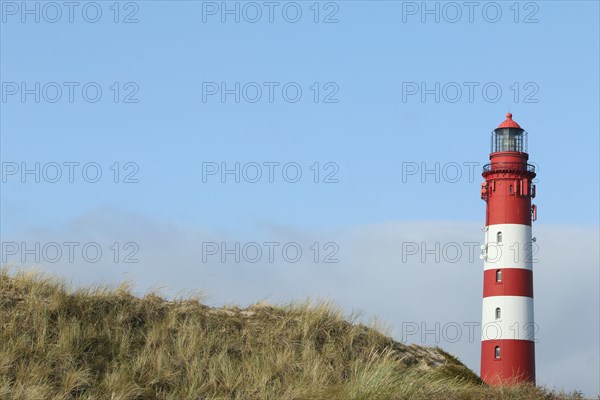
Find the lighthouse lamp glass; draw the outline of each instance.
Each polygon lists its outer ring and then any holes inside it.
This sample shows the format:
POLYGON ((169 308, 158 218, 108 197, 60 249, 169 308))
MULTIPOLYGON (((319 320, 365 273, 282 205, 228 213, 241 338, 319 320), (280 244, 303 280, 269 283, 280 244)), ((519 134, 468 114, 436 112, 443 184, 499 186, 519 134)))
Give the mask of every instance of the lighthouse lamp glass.
POLYGON ((527 132, 521 129, 513 128, 499 128, 492 131, 491 152, 527 152, 527 132))

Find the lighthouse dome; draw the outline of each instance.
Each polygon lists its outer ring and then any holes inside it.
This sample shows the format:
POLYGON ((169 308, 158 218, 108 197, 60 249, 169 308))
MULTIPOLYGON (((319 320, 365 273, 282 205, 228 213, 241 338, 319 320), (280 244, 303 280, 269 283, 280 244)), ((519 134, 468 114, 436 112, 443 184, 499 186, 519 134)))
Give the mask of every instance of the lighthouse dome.
POLYGON ((501 123, 498 127, 499 128, 513 128, 522 129, 519 124, 512 119, 512 112, 511 114, 510 112, 506 114, 506 120, 501 123))

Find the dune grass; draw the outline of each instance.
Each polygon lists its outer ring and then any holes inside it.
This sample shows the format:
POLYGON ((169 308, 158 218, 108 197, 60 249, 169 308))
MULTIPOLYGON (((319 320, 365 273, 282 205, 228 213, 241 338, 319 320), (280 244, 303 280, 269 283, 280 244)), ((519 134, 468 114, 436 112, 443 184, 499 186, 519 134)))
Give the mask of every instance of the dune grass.
POLYGON ((525 399, 544 400, 581 398, 575 394, 557 394, 528 385, 492 389, 482 384, 478 377, 455 358, 440 349, 400 344, 376 329, 355 323, 330 304, 308 302, 282 306, 259 304, 243 309, 235 307, 210 308, 195 298, 166 301, 154 292, 141 297, 134 296, 127 286, 72 289, 62 281, 36 272, 10 272, 4 268, 0 273, 0 400, 99 399, 122 400, 162 399, 183 400, 234 399, 244 400, 265 399, 282 400, 303 399, 349 400, 386 399, 525 399))

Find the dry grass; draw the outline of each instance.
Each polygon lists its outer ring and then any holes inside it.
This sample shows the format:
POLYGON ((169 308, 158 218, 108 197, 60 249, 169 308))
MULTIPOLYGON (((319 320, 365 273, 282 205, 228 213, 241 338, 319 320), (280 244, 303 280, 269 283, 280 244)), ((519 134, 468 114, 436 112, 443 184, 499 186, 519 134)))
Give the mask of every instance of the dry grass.
POLYGON ((216 309, 205 306, 195 298, 169 302, 152 293, 140 298, 133 296, 127 287, 101 287, 73 290, 62 282, 38 273, 20 272, 11 274, 5 269, 0 272, 0 400, 100 399, 168 399, 177 400, 238 399, 242 400, 265 399, 281 400, 294 399, 359 400, 375 399, 578 399, 577 395, 553 394, 539 388, 524 386, 495 389, 482 385, 477 376, 453 357, 439 349, 402 345, 374 329, 353 323, 330 304, 297 304, 280 307, 257 305, 244 309, 232 307, 216 309))

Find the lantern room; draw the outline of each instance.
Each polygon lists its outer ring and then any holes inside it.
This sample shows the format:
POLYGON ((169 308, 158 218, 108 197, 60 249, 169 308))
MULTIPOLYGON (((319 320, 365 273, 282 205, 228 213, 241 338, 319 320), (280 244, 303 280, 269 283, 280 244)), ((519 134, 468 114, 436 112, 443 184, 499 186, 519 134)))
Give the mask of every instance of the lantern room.
POLYGON ((506 116, 506 120, 499 125, 492 133, 491 142, 491 153, 502 152, 516 152, 527 153, 527 132, 520 127, 512 118, 512 114, 508 113, 506 116))

